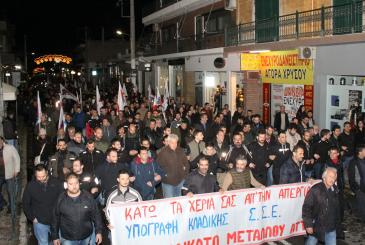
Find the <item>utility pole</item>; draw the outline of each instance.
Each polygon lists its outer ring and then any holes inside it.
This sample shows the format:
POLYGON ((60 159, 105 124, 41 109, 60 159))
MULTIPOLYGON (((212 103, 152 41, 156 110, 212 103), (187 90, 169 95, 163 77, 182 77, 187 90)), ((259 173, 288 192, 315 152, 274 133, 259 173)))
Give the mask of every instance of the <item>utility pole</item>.
POLYGON ((4 111, 4 105, 3 88, 3 80, 4 76, 2 66, 2 53, 0 49, 0 135, 3 135, 3 125, 4 111))
POLYGON ((135 44, 135 9, 134 0, 130 0, 130 37, 131 57, 131 80, 135 90, 136 88, 137 90, 136 78, 137 74, 136 71, 135 44))
POLYGON ((28 68, 27 53, 27 37, 24 33, 24 66, 26 73, 28 72, 28 68))

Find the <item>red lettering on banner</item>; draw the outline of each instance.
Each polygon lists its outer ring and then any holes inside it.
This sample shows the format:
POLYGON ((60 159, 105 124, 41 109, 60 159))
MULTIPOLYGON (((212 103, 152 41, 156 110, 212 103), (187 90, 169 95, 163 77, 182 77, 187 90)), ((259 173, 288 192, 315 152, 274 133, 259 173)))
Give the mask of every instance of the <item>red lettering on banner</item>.
POLYGON ((247 194, 245 198, 244 204, 252 204, 254 201, 254 194, 253 193, 251 194, 247 194))
POLYGON ((221 195, 221 207, 222 209, 232 207, 236 207, 235 203, 235 199, 236 195, 234 194, 230 196, 223 195, 222 197, 221 195))
POLYGON ((190 212, 199 212, 207 210, 211 210, 215 209, 214 199, 212 198, 207 198, 205 199, 201 199, 189 200, 190 208, 190 212))
POLYGON ((182 214, 182 206, 179 202, 175 201, 174 201, 170 203, 172 207, 172 211, 174 215, 177 214, 182 214))
POLYGON ((271 190, 257 190, 256 192, 247 194, 245 197, 244 204, 252 204, 255 202, 266 202, 270 200, 271 198, 271 190))
POLYGON ((229 233, 227 233, 227 245, 239 243, 263 241, 267 239, 278 238, 283 236, 285 228, 285 224, 281 224, 283 225, 277 225, 264 227, 260 229, 241 230, 229 233))
POLYGON ((304 223, 303 221, 299 221, 291 225, 290 231, 290 235, 291 234, 298 232, 299 230, 301 231, 305 230, 304 223))
POLYGON ((156 208, 156 206, 154 205, 145 205, 138 207, 138 206, 134 208, 135 207, 127 207, 125 210, 125 219, 128 220, 132 221, 133 220, 145 218, 153 218, 157 217, 156 212, 155 214, 156 208))
POLYGON ((282 188, 279 193, 279 199, 294 199, 300 197, 306 196, 310 188, 310 186, 298 186, 300 187, 296 187, 282 188))
POLYGON ((177 245, 218 245, 220 244, 219 237, 218 235, 214 235, 216 236, 200 238, 187 241, 185 241, 182 243, 177 243, 177 245))

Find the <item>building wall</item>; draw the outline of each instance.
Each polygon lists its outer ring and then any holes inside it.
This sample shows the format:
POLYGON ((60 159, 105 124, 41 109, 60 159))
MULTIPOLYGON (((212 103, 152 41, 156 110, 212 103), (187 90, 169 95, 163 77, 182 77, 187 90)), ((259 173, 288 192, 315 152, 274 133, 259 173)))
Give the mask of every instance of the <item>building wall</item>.
POLYGON ((365 50, 365 43, 358 43, 354 44, 348 44, 317 47, 317 57, 314 62, 314 115, 316 120, 320 127, 325 127, 325 120, 324 116, 326 113, 327 83, 326 79, 328 75, 340 75, 363 76, 365 75, 365 60, 364 56, 358 55, 360 50, 365 50))
POLYGON ((237 10, 236 23, 237 25, 254 21, 254 0, 237 0, 237 10))
MULTIPOLYGON (((279 14, 282 15, 292 14, 296 12, 308 11, 314 9, 318 9, 324 6, 329 6, 333 5, 333 0, 279 0, 279 14)), ((237 9, 236 24, 241 24, 250 22, 255 21, 255 0, 237 0, 237 9)))
POLYGON ((296 11, 300 12, 307 11, 320 8, 323 6, 331 6, 332 4, 332 0, 280 0, 279 3, 279 11, 280 15, 284 15, 291 14, 295 13, 296 11))
POLYGON ((185 102, 191 104, 195 104, 195 72, 191 71, 185 71, 184 74, 184 78, 183 93, 183 97, 185 102))

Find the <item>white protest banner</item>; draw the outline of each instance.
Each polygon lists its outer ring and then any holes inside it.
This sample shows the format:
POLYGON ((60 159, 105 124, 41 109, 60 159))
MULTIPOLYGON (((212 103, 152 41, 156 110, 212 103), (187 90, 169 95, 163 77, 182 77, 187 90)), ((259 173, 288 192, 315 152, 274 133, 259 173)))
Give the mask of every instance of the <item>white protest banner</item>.
POLYGON ((153 245, 216 245, 223 244, 232 245, 237 244, 244 245, 249 244, 253 245, 305 234, 302 218, 302 206, 305 196, 310 188, 309 184, 305 183, 275 186, 263 189, 251 189, 225 192, 224 194, 217 193, 198 195, 191 198, 185 197, 173 198, 121 205, 112 205, 110 209, 112 230, 112 244, 153 245))

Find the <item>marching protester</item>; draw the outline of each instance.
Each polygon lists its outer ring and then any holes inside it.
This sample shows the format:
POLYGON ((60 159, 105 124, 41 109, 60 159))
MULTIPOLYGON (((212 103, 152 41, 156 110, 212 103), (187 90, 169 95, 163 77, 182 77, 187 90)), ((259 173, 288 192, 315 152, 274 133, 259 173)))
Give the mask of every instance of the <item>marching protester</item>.
MULTIPOLYGON (((272 185, 302 183, 313 177, 324 181, 313 186, 307 196, 303 209, 303 217, 308 235, 307 244, 313 244, 317 241, 333 240, 333 230, 338 229, 337 216, 341 223, 344 219, 346 192, 344 162, 349 162, 349 183, 360 205, 364 201, 362 187, 363 179, 362 162, 365 156, 361 147, 363 127, 359 120, 355 135, 347 123, 341 135, 341 126, 333 126, 333 134, 327 129, 319 129, 312 117, 302 112, 297 115, 301 118, 290 118, 284 107, 276 114, 273 127, 253 109, 239 106, 232 119, 228 106, 213 109, 209 102, 194 106, 179 98, 158 99, 152 94, 147 98, 130 88, 122 104, 112 92, 115 88, 112 82, 110 88, 102 87, 100 95, 83 95, 83 101, 61 98, 64 107, 54 107, 59 96, 51 93, 45 100, 52 105, 47 111, 55 118, 54 111, 61 115, 61 108, 65 110, 65 117, 60 116, 58 128, 56 119, 49 121, 45 113, 42 117, 32 116, 32 129, 39 133, 39 138, 34 145, 33 155, 47 166, 36 166, 35 179, 30 182, 23 197, 25 215, 33 222, 35 234, 39 244, 49 242, 45 238, 51 231, 54 244, 72 242, 76 244, 102 242, 101 233, 103 228, 114 229, 110 222, 111 206, 142 201, 150 201, 161 197, 166 198, 231 190, 242 190, 250 188, 264 188, 272 185), (74 217, 77 210, 75 200, 87 206, 81 213, 81 220, 74 217), (51 193, 54 183, 64 181, 66 175, 66 193, 60 188, 51 193), (103 208, 108 220, 101 224, 98 212, 103 208), (337 169, 337 184, 332 184, 334 169, 337 169), (327 205, 335 205, 336 210, 326 210, 327 205), (38 201, 39 196, 49 196, 48 200, 38 201), (54 218, 45 219, 50 212, 54 212, 54 218), (47 161, 47 157, 54 152, 54 147, 58 151, 47 161), (309 212, 311 208, 320 212, 309 212), (53 143, 47 136, 53 136, 53 143), (355 158, 351 158, 356 148, 355 158), (43 211, 42 205, 48 205, 43 211)), ((10 166, 4 165, 3 172, 10 166)))
POLYGON ((224 191, 231 190, 235 190, 251 188, 251 186, 258 188, 262 188, 265 187, 265 186, 257 181, 253 175, 249 167, 248 168, 248 163, 246 158, 242 156, 240 156, 236 159, 235 163, 235 167, 233 169, 229 170, 225 176, 223 181, 222 188, 224 191))
POLYGON ((139 151, 139 153, 136 158, 132 161, 130 169, 135 179, 133 187, 141 194, 143 200, 154 200, 154 195, 156 191, 156 185, 159 184, 163 176, 165 175, 164 172, 154 158, 150 157, 148 154, 148 149, 142 146, 139 151))
POLYGON ((37 240, 39 245, 49 245, 50 226, 52 222, 53 209, 59 196, 64 190, 63 182, 54 177, 49 175, 45 165, 40 164, 35 167, 35 178, 28 183, 24 191, 22 200, 23 210, 28 220, 32 222, 33 226, 34 234, 37 240))
POLYGON ((209 167, 209 160, 203 157, 199 159, 198 168, 190 173, 186 178, 182 188, 182 191, 184 195, 192 196, 194 194, 202 194, 207 193, 218 192, 220 189, 215 175, 209 173, 208 171, 209 167))
POLYGON ((270 148, 271 154, 275 156, 273 160, 273 176, 274 184, 279 184, 280 178, 280 170, 283 164, 288 160, 292 153, 291 152, 289 143, 286 142, 286 135, 285 131, 279 131, 278 135, 278 139, 275 145, 274 145, 270 148))
POLYGON ((72 168, 72 162, 76 159, 76 155, 73 153, 68 151, 66 141, 63 139, 59 139, 57 145, 57 151, 54 155, 49 158, 49 170, 52 176, 61 179, 59 180, 63 180, 65 176, 66 175, 71 172, 72 168))
POLYGON ((336 230, 340 224, 340 215, 338 193, 335 183, 337 178, 337 169, 329 167, 324 170, 322 177, 322 182, 314 185, 307 194, 302 209, 302 216, 304 224, 308 237, 305 244, 308 245, 315 245, 319 241, 325 242, 326 245, 336 245, 336 230))
POLYGON ((95 200, 88 192, 80 190, 80 185, 78 175, 71 173, 66 176, 67 191, 59 195, 55 205, 51 227, 51 235, 54 245, 69 244, 92 244, 94 232, 95 230, 95 240, 96 244, 101 244, 102 240, 102 232, 103 228, 100 211, 95 200))
POLYGON ((181 196, 181 189, 184 183, 186 177, 189 172, 190 168, 187 158, 182 148, 178 147, 178 135, 170 134, 167 138, 167 146, 165 147, 158 153, 157 160, 163 170, 164 170, 165 174, 162 178, 162 185, 163 195, 165 198, 181 196))

